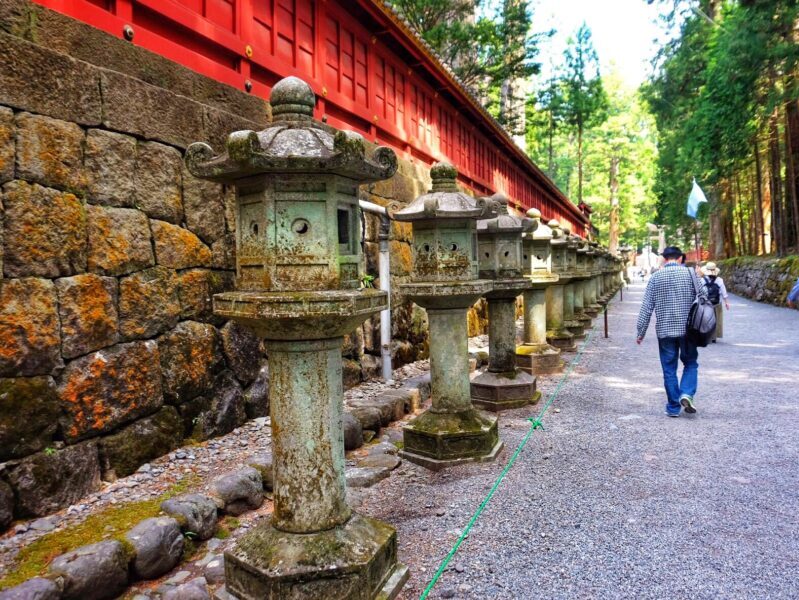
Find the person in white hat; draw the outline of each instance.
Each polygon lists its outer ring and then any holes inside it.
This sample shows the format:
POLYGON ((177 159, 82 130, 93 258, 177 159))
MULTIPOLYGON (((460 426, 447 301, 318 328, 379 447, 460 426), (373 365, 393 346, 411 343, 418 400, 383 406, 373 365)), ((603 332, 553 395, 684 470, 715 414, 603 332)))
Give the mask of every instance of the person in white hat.
POLYGON ((723 280, 720 276, 720 271, 715 262, 708 262, 701 268, 709 298, 715 309, 716 319, 716 329, 711 343, 716 343, 716 338, 723 338, 723 312, 721 304, 722 299, 727 310, 730 309, 727 290, 723 280))

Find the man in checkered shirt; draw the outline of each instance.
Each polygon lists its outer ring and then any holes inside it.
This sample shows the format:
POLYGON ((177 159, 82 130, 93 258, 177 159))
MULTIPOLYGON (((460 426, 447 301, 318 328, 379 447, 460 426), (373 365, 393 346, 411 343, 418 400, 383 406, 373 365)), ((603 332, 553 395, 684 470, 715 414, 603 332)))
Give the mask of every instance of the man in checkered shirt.
MULTIPOLYGON (((637 343, 641 345, 654 310, 656 317, 656 331, 667 399, 666 414, 671 417, 678 417, 683 407, 688 414, 696 413, 694 398, 698 383, 698 348, 686 337, 686 329, 689 313, 696 296, 692 271, 681 264, 684 260, 684 255, 678 247, 668 247, 661 253, 666 263, 649 280, 641 306, 637 324, 637 343), (679 382, 677 377, 678 358, 683 362, 683 372, 679 382)), ((699 280, 700 294, 707 295, 704 283, 699 280)))

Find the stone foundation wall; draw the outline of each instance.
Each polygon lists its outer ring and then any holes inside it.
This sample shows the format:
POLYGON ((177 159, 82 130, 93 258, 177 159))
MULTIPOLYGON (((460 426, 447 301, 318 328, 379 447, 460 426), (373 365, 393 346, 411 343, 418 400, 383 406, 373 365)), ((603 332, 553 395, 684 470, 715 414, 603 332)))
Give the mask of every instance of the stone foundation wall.
POLYGON ((762 257, 738 257, 717 262, 721 270, 721 276, 730 292, 762 302, 784 306, 787 295, 799 276, 799 256, 789 256, 782 259, 762 257))
MULTIPOLYGON (((126 475, 151 458, 168 452, 186 437, 204 438, 219 435, 268 410, 268 367, 258 340, 241 328, 212 316, 211 296, 233 288, 235 259, 233 190, 193 178, 182 165, 182 155, 189 143, 205 140, 219 150, 230 131, 261 128, 269 121, 269 103, 202 76, 122 40, 25 0, 6 0, 0 3, 0 464, 0 527, 15 517, 39 516, 68 505, 99 486, 100 479, 126 475)), ((400 300, 397 285, 409 278, 412 260, 409 225, 392 222, 391 236, 393 332, 392 352, 397 366, 427 356, 426 312, 400 300)), ((379 319, 372 319, 347 338, 343 379, 348 387, 380 372, 379 319)), ((363 196, 376 203, 407 202, 430 187, 426 168, 401 160, 399 173, 392 180, 370 186, 363 196)), ((379 219, 366 215, 364 244, 367 272, 377 276, 379 219)), ((471 317, 473 331, 486 324, 476 311, 471 317)))

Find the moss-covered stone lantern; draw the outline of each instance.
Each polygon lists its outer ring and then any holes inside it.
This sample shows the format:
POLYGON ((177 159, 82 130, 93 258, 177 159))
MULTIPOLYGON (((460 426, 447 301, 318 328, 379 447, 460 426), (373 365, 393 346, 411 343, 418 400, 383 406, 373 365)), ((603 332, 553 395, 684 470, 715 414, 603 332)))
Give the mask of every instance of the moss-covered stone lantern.
POLYGON ((587 329, 591 328, 593 317, 587 303, 587 299, 589 296, 588 288, 593 274, 591 270, 590 259, 590 255, 591 247, 587 240, 580 239, 578 243, 577 254, 577 265, 578 271, 582 274, 581 278, 576 284, 574 298, 574 308, 575 318, 587 329))
POLYGON ((429 322, 432 407, 411 421, 404 429, 403 458, 434 470, 465 462, 495 459, 502 446, 498 436, 497 419, 491 413, 475 409, 470 398, 467 311, 479 298, 492 290, 492 280, 479 279, 476 220, 494 215, 493 204, 485 199, 476 199, 459 191, 456 184, 457 170, 447 163, 438 163, 431 168, 432 190, 416 199, 394 215, 395 220, 412 223, 414 264, 411 283, 402 284, 399 289, 405 297, 426 309, 429 322))
POLYGON ((580 238, 571 234, 571 227, 567 222, 561 225, 567 241, 566 250, 566 258, 567 270, 570 276, 568 281, 564 287, 564 305, 563 326, 577 339, 583 339, 585 335, 583 323, 576 318, 575 313, 575 292, 578 282, 585 278, 585 274, 577 268, 577 251, 580 244, 580 238))
POLYGON ((536 389, 536 380, 534 376, 518 369, 516 365, 516 299, 529 285, 529 280, 523 277, 524 266, 522 256, 522 233, 531 231, 536 224, 534 220, 514 216, 508 213, 508 200, 502 193, 491 196, 497 210, 497 217, 477 221, 479 274, 481 278, 493 280, 493 289, 485 295, 488 303, 489 331, 489 361, 487 369, 471 381, 471 402, 477 407, 496 412, 501 410, 519 407, 537 402, 541 395, 536 389))
POLYGON ((546 306, 546 288, 558 282, 559 276, 552 271, 552 229, 541 221, 541 212, 537 209, 533 208, 527 211, 527 217, 533 221, 532 229, 523 234, 522 242, 524 266, 523 273, 530 283, 523 293, 524 324, 523 329, 523 344, 516 348, 516 360, 519 367, 528 373, 536 375, 557 373, 563 369, 564 362, 561 358, 561 350, 547 343, 546 306))
POLYGON ((380 147, 368 158, 363 138, 355 133, 335 130, 312 119, 315 97, 309 85, 293 76, 276 83, 270 97, 274 122, 262 132, 240 131, 228 136, 226 152, 218 156, 204 143, 191 144, 185 157, 189 171, 197 177, 236 185, 237 291, 214 295, 214 314, 242 323, 264 339, 270 361, 270 395, 274 472, 274 511, 271 518, 244 535, 225 556, 226 591, 242 600, 273 598, 316 599, 368 599, 394 597, 407 578, 407 569, 397 562, 396 531, 385 523, 353 513, 347 503, 344 471, 342 357, 343 336, 388 305, 385 291, 359 288, 361 262, 358 193, 359 185, 392 177, 398 166, 393 151, 380 147))
POLYGON ((547 341, 552 345, 562 350, 569 351, 577 350, 573 334, 567 329, 564 321, 565 287, 571 281, 572 273, 568 268, 569 261, 568 254, 569 239, 558 221, 553 219, 548 224, 552 232, 551 246, 552 250, 552 269, 559 277, 558 281, 546 288, 546 296, 547 341))
POLYGON ((584 311, 590 316, 595 319, 602 307, 597 303, 598 279, 600 273, 599 268, 599 244, 592 240, 588 245, 588 250, 586 254, 588 267, 591 277, 586 281, 585 290, 584 311))

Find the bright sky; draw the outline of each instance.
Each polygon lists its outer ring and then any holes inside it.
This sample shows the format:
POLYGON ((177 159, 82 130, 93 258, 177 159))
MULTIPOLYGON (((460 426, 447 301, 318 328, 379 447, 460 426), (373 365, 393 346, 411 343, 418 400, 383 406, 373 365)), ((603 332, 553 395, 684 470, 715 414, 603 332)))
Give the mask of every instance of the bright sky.
POLYGON ((650 5, 644 0, 533 0, 533 25, 536 32, 556 29, 555 36, 542 44, 539 58, 544 74, 548 73, 550 61, 557 65, 562 64, 562 55, 569 37, 573 35, 584 21, 591 30, 594 44, 600 60, 602 72, 607 73, 613 63, 624 80, 634 88, 646 79, 652 70, 649 62, 656 50, 652 40, 662 36, 662 31, 655 21, 658 14, 657 3, 650 5))

